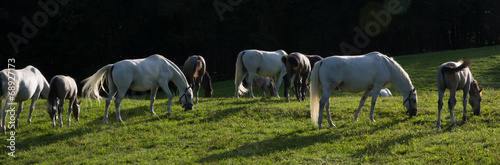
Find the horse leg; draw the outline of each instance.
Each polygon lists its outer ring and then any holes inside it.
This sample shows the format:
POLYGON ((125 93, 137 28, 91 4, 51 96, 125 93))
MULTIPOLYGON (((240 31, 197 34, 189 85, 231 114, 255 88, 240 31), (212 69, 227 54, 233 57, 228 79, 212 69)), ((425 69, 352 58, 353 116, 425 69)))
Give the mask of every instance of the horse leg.
POLYGON ((149 111, 151 114, 156 115, 154 111, 154 102, 156 98, 156 92, 157 94, 158 87, 151 89, 150 100, 150 107, 149 111))
MULTIPOLYGON (((321 99, 320 100, 319 113, 318 117, 318 121, 319 129, 322 129, 322 118, 323 110, 325 107, 325 105, 328 105, 329 107, 329 99, 332 92, 332 90, 329 90, 324 88, 323 94, 321 99)), ((329 108, 327 108, 327 111, 329 111, 329 108)), ((331 121, 331 117, 329 120, 330 120, 329 122, 331 121)), ((329 117, 330 117, 329 113, 328 116, 329 117)), ((332 122, 331 124, 333 124, 332 122)))
MULTIPOLYGON (((76 101, 77 103, 77 100, 75 99, 72 100, 70 100, 68 108, 68 118, 67 123, 68 121, 68 126, 71 126, 70 121, 71 123, 71 115, 73 108, 77 108, 73 106, 76 101)), ((62 127, 62 124, 61 125, 62 127)))
POLYGON ((307 80, 308 76, 307 75, 303 76, 305 75, 302 76, 301 89, 302 97, 302 101, 305 101, 306 99, 307 84, 307 80))
POLYGON ((452 126, 456 127, 456 125, 454 117, 454 107, 456 103, 456 91, 450 89, 450 96, 448 102, 449 109, 450 113, 450 122, 454 125, 452 126))
POLYGON ((20 102, 19 105, 16 118, 15 121, 15 128, 18 128, 18 123, 20 114, 23 108, 24 102, 20 102))
POLYGON ((300 99, 301 95, 300 84, 299 86, 300 82, 300 75, 298 74, 295 75, 294 83, 294 87, 296 92, 295 93, 296 97, 299 102, 301 101, 300 99))
POLYGON ((376 87, 372 90, 371 95, 372 97, 370 110, 370 114, 369 116, 371 121, 374 122, 375 122, 374 117, 374 110, 376 103, 376 101, 380 92, 381 88, 382 87, 376 87))
POLYGON ((439 99, 438 100, 438 113, 437 126, 437 130, 441 130, 441 121, 440 116, 441 118, 441 111, 443 106, 443 102, 444 92, 446 91, 439 89, 438 92, 439 99))
POLYGON ((372 90, 365 90, 365 92, 364 92, 362 97, 359 103, 358 109, 356 110, 354 114, 354 118, 353 122, 359 121, 357 119, 360 111, 363 106, 364 105, 367 98, 371 91, 372 90))
MULTIPOLYGON (((287 73, 286 69, 287 68, 283 67, 282 68, 279 75, 277 79, 275 91, 275 97, 279 98, 279 90, 284 77, 287 73)), ((288 95, 288 89, 284 89, 286 92, 288 95)))
POLYGON ((29 114, 28 118, 28 122, 31 126, 31 120, 33 109, 34 111, 35 104, 40 95, 39 93, 38 96, 37 94, 34 98, 33 96, 32 98, 29 114))
MULTIPOLYGON (((171 114, 171 107, 173 96, 168 85, 168 82, 164 83, 160 83, 160 85, 163 90, 167 95, 168 99, 167 107, 168 113, 167 111, 167 116, 170 116, 171 114)), ((178 90, 183 90, 181 89, 180 89, 178 90)))
POLYGON ((255 96, 253 94, 253 81, 255 73, 249 72, 248 74, 247 81, 249 92, 249 94, 251 98, 255 98, 255 96))
POLYGON ((196 96, 196 102, 198 105, 199 96, 199 92, 201 85, 201 80, 200 82, 201 78, 196 78, 195 84, 196 96))
MULTIPOLYGON (((110 84, 109 87, 110 88, 109 91, 108 98, 106 100, 105 110, 104 119, 105 123, 108 124, 108 113, 109 107, 113 98, 116 93, 116 88, 115 86, 110 84)), ((110 83, 112 83, 111 81, 110 83)))
MULTIPOLYGON (((289 102, 290 102, 289 94, 290 84, 291 76, 288 74, 287 74, 283 77, 284 79, 284 85, 285 83, 284 90, 284 95, 286 98, 288 103, 289 102)), ((277 92, 279 89, 280 88, 276 89, 276 94, 277 92)))
POLYGON ((62 115, 64 110, 64 105, 65 99, 63 98, 59 100, 61 101, 60 102, 57 107, 58 109, 58 110, 57 114, 59 119, 59 123, 61 127, 63 126, 62 117, 63 119, 62 115))
POLYGON ((126 89, 124 90, 118 90, 115 100, 115 104, 116 118, 120 123, 124 123, 122 119, 121 118, 120 109, 119 109, 121 101, 122 101, 126 93, 126 89))
POLYGON ((330 103, 329 99, 328 99, 325 106, 328 119, 328 123, 331 127, 335 127, 335 126, 332 121, 329 108, 330 107, 330 103))
POLYGON ((468 96, 467 98, 470 89, 464 89, 463 92, 463 114, 462 119, 464 123, 467 123, 467 118, 466 111, 468 96))

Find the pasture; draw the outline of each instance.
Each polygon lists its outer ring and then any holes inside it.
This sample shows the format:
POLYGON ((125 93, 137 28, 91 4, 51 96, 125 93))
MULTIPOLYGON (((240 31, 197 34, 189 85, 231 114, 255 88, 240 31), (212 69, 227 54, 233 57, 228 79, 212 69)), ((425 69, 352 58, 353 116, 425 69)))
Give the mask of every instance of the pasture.
MULTIPOLYGON (((448 164, 460 162, 471 162, 493 164, 500 162, 500 91, 500 46, 489 47, 400 56, 394 58, 408 73, 418 93, 418 116, 409 120, 401 95, 391 84, 387 86, 395 97, 383 98, 379 96, 375 110, 375 124, 369 120, 369 104, 365 104, 358 118, 358 122, 352 122, 354 113, 361 97, 361 93, 353 94, 335 91, 331 99, 332 120, 337 127, 331 128, 326 125, 324 129, 318 130, 316 125, 312 124, 309 113, 309 94, 305 102, 299 102, 293 98, 288 104, 280 91, 281 98, 266 97, 254 99, 243 97, 239 99, 234 98, 234 80, 213 83, 214 94, 212 98, 201 98, 192 111, 184 111, 178 100, 178 96, 174 97, 171 116, 167 116, 167 100, 163 91, 158 93, 155 109, 156 115, 151 115, 148 111, 150 95, 126 97, 121 104, 121 114, 124 124, 120 123, 116 120, 114 106, 110 107, 109 126, 103 123, 105 101, 83 100, 81 106, 80 121, 73 120, 69 128, 65 122, 63 127, 52 128, 50 117, 46 111, 47 101, 41 98, 36 104, 31 125, 27 124, 28 109, 26 104, 19 121, 19 128, 15 130, 15 157, 8 156, 9 136, 2 135, 0 161, 4 164, 29 164, 33 163, 48 164, 125 164, 313 164, 401 164, 405 163, 418 164, 448 164), (451 127, 447 107, 448 89, 445 94, 441 131, 436 131, 437 110, 436 71, 442 62, 470 59, 473 63, 470 69, 483 91, 482 111, 480 116, 474 116, 468 104, 468 123, 462 123, 461 116, 462 105, 458 103, 455 108, 458 128, 451 127)), ((457 97, 459 103, 463 100, 460 91, 457 97)))

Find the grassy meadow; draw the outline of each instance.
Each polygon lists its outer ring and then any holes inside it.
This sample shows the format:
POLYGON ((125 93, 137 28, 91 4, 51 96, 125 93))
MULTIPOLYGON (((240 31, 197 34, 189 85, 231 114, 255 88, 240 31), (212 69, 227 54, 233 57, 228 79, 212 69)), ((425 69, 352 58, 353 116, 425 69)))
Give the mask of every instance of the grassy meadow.
MULTIPOLYGON (((353 94, 336 91, 331 98, 332 119, 336 127, 332 128, 325 123, 325 129, 319 130, 311 121, 309 113, 309 100, 300 103, 293 96, 290 103, 286 103, 284 98, 260 97, 256 99, 245 98, 235 99, 233 80, 213 83, 214 98, 201 98, 192 111, 184 111, 176 96, 173 101, 171 117, 166 115, 167 100, 164 93, 160 91, 155 104, 156 116, 148 113, 149 95, 128 97, 122 101, 121 112, 124 125, 115 120, 114 104, 110 107, 109 125, 104 124, 103 119, 105 101, 83 100, 80 121, 73 119, 70 128, 65 120, 63 127, 58 126, 54 129, 46 111, 47 100, 41 99, 36 103, 31 126, 26 122, 30 103, 26 102, 20 119, 19 128, 15 130, 15 158, 8 155, 9 136, 1 135, 0 163, 5 164, 181 164, 386 164, 390 163, 399 164, 497 164, 500 160, 500 75, 500 46, 489 47, 400 56, 395 58, 408 73, 418 92, 418 116, 410 119, 405 111, 401 94, 392 85, 388 85, 394 97, 378 99, 375 111, 375 123, 369 121, 369 101, 363 108, 357 122, 352 122, 354 113, 361 97, 361 93, 353 94), (447 109, 448 91, 445 95, 442 117, 442 130, 436 131, 437 110, 436 71, 442 62, 470 59, 473 63, 470 69, 483 88, 482 114, 474 117, 470 105, 467 106, 468 123, 462 123, 462 100, 461 91, 457 97, 458 101, 455 112, 458 127, 453 128, 449 122, 449 113, 447 109)), ((67 112, 64 112, 63 120, 67 119, 67 112)), ((253 91, 258 96, 260 91, 257 89, 253 91)))

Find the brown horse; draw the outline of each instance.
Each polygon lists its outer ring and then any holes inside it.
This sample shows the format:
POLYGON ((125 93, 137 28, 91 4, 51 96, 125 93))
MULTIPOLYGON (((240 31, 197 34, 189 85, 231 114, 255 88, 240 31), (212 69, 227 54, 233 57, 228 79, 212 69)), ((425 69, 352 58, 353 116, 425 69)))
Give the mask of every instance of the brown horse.
MULTIPOLYGON (((285 64, 286 64, 287 75, 291 77, 292 75, 295 76, 294 85, 294 89, 296 97, 299 101, 304 101, 306 97, 307 84, 307 80, 309 75, 311 71, 311 67, 309 59, 304 55, 300 53, 296 52, 289 54, 286 58, 286 60, 285 64)), ((288 89, 290 83, 285 83, 285 88, 288 89)), ((289 101, 289 97, 287 95, 287 101, 289 101)), ((287 79, 288 81, 291 79, 287 79)))
POLYGON ((315 63, 323 59, 321 56, 317 55, 305 55, 309 60, 311 68, 311 69, 313 68, 315 63))
MULTIPOLYGON (((268 77, 262 77, 258 75, 255 75, 253 81, 252 86, 255 88, 260 88, 261 90, 261 96, 265 96, 265 92, 266 88, 267 88, 271 96, 273 94, 275 86, 274 83, 273 79, 268 77)), ((243 86, 246 88, 248 88, 247 79, 248 79, 248 75, 245 75, 243 82, 243 86)))
MULTIPOLYGON (((311 68, 312 71, 312 67, 313 69, 315 63, 323 59, 321 56, 317 55, 305 55, 309 60, 311 68)), ((292 90, 295 94, 297 92, 294 85, 292 83, 291 85, 292 90)), ((293 76, 289 78, 293 79, 295 77, 293 76)), ((309 84, 306 85, 309 86, 309 84)))
POLYGON ((199 95, 198 97, 199 90, 201 86, 201 83, 206 72, 206 65, 205 61, 203 57, 198 55, 195 55, 191 56, 185 61, 183 69, 184 75, 185 75, 189 85, 193 88, 194 92, 196 92, 196 103, 198 103, 199 95))
POLYGON ((52 126, 55 128, 55 122, 56 118, 59 118, 59 122, 61 126, 63 125, 62 120, 62 114, 64 109, 63 104, 64 106, 65 99, 69 99, 70 103, 69 102, 68 115, 68 126, 70 126, 70 120, 72 111, 74 117, 77 121, 79 120, 80 106, 81 100, 79 103, 77 98, 78 94, 78 91, 76 83, 74 79, 68 76, 56 75, 51 79, 50 84, 50 91, 48 97, 48 101, 47 112, 49 113, 50 117, 53 122, 52 126))
POLYGON ((474 111, 474 115, 479 115, 481 108, 480 104, 482 95, 482 89, 479 88, 478 83, 473 77, 469 69, 471 62, 467 60, 468 61, 451 62, 443 63, 439 68, 437 74, 437 85, 439 98, 438 103, 438 111, 437 130, 441 130, 441 119, 440 119, 444 93, 447 88, 450 90, 450 94, 448 102, 448 106, 450 113, 450 122, 456 127, 454 116, 454 107, 457 101, 455 96, 457 90, 463 90, 463 114, 462 118, 465 123, 467 120, 466 114, 467 100, 467 93, 470 97, 469 102, 472 107, 474 111))
POLYGON ((204 76, 203 75, 203 79, 202 84, 201 84, 204 90, 205 97, 212 97, 213 92, 212 85, 212 80, 209 74, 209 72, 206 72, 204 76))

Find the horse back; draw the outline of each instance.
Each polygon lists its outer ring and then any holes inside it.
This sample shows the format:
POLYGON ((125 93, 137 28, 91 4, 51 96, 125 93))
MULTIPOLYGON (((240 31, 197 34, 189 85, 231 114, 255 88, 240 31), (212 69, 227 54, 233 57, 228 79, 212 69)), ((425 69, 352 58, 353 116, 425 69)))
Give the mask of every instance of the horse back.
POLYGON ((15 74, 16 88, 16 94, 15 101, 17 102, 24 101, 30 99, 35 96, 39 96, 41 93, 45 97, 49 96, 48 95, 49 89, 49 85, 45 78, 38 69, 30 65, 20 70, 14 70, 10 71, 15 74))
POLYGON ((51 79, 50 83, 51 89, 50 87, 49 97, 49 101, 54 101, 51 99, 55 99, 56 97, 60 99, 75 99, 77 96, 77 87, 76 83, 74 79, 68 76, 58 75, 56 75, 51 79))
POLYGON ((245 50, 242 59, 244 67, 250 72, 255 72, 260 75, 265 76, 273 76, 277 74, 278 74, 285 65, 281 58, 287 54, 284 51, 280 50, 272 52, 271 51, 249 50, 245 50))
POLYGON ((205 72, 205 61, 203 57, 201 56, 195 55, 190 57, 185 61, 183 71, 185 75, 184 76, 197 78, 203 76, 203 75, 205 72))
POLYGON ((446 88, 452 88, 456 90, 462 90, 474 80, 470 71, 468 67, 470 66, 470 62, 463 63, 461 62, 446 62, 441 65, 438 70, 437 77, 437 84, 438 88, 443 90, 446 88))

